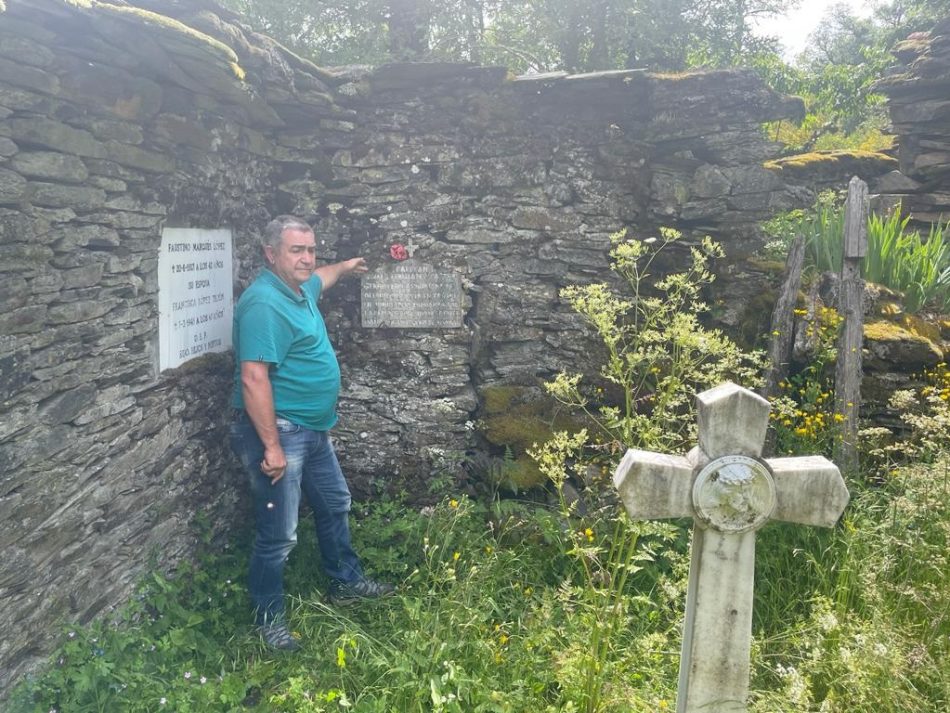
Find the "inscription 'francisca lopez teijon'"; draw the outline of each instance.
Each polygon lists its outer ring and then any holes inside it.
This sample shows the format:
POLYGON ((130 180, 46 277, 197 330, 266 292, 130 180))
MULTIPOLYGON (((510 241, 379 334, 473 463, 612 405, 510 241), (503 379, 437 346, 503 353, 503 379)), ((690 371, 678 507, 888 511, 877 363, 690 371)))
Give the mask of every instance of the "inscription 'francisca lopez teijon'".
POLYGON ((365 328, 458 328, 462 327, 462 291, 460 279, 456 273, 445 270, 438 270, 432 266, 409 258, 403 262, 382 266, 363 277, 361 287, 361 325, 365 328))

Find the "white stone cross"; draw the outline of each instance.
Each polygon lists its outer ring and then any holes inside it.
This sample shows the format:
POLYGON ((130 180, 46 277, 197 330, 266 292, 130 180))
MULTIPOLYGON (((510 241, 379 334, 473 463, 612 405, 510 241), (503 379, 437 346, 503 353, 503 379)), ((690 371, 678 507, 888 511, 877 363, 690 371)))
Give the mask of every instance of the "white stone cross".
POLYGON ((741 713, 745 711, 749 685, 755 542, 755 531, 770 519, 826 527, 835 525, 850 497, 837 466, 822 456, 760 459, 768 424, 769 402, 754 393, 729 382, 697 395, 698 445, 685 457, 628 449, 614 476, 614 484, 632 519, 694 518, 694 526, 677 698, 677 713, 741 713))
POLYGON ((418 248, 413 242, 411 237, 410 237, 406 246, 405 247, 407 254, 410 259, 413 257, 414 253, 418 248))

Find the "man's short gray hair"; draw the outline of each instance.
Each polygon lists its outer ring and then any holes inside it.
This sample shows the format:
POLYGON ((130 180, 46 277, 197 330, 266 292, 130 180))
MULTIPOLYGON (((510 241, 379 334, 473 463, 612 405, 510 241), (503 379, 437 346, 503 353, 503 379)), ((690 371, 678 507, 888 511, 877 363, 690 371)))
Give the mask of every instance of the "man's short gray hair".
POLYGON ((312 227, 305 221, 297 216, 289 215, 281 215, 276 217, 267 224, 263 232, 262 241, 262 246, 269 246, 273 249, 279 248, 283 232, 287 230, 293 230, 305 232, 313 232, 312 227))

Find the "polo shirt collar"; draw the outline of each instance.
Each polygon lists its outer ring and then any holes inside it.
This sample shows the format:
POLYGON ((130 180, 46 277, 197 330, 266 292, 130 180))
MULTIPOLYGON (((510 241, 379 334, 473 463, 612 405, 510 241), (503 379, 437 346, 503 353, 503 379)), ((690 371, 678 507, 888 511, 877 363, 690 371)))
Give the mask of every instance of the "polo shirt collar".
POLYGON ((297 303, 302 303, 307 302, 306 290, 301 289, 300 293, 296 292, 291 288, 278 276, 271 270, 265 267, 262 273, 262 277, 278 290, 282 294, 297 303))

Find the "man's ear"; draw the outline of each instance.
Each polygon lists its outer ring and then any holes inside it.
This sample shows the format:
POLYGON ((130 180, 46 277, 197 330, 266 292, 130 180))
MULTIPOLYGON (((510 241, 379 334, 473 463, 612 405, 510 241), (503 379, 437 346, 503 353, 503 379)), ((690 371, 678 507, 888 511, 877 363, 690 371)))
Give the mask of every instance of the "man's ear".
POLYGON ((274 256, 274 248, 269 245, 263 245, 263 252, 266 264, 274 264, 275 261, 274 256))

